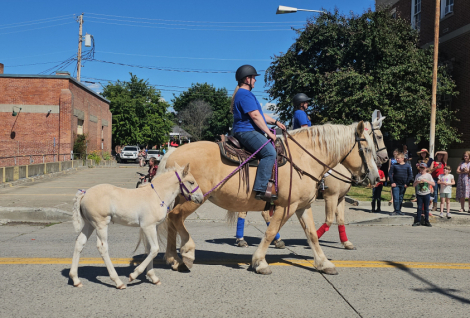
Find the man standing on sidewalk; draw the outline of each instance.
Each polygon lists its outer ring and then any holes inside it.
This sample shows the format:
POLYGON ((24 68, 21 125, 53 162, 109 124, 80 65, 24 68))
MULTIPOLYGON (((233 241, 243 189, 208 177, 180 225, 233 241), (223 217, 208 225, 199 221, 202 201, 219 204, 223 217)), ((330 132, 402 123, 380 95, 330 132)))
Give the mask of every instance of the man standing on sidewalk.
POLYGON ((390 215, 402 215, 404 214, 401 210, 403 199, 406 189, 408 185, 413 179, 411 168, 410 166, 405 164, 404 155, 403 153, 399 153, 396 158, 397 164, 391 166, 389 173, 389 176, 392 189, 393 200, 394 208, 394 212, 390 213, 390 215))

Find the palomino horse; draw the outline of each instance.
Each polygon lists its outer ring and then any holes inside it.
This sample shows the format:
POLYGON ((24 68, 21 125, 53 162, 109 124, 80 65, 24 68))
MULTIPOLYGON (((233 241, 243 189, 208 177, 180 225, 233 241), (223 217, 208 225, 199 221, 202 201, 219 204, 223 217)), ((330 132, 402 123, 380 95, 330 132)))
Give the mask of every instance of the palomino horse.
POLYGON ((76 240, 71 269, 69 275, 75 287, 83 287, 78 277, 78 266, 81 251, 95 229, 97 233, 97 247, 107 267, 110 277, 115 283, 118 289, 127 288, 119 278, 113 266, 108 253, 107 231, 109 222, 136 227, 140 227, 140 239, 143 240, 147 256, 143 262, 129 275, 129 281, 135 280, 147 266, 147 275, 154 284, 160 284, 160 281, 153 271, 153 259, 157 256, 159 248, 156 225, 164 221, 170 209, 169 206, 180 193, 187 197, 190 201, 199 204, 203 203, 203 195, 194 178, 189 172, 189 162, 183 169, 175 163, 176 169, 169 169, 164 173, 154 178, 151 183, 136 189, 126 189, 107 184, 102 184, 90 188, 86 192, 79 190, 74 200, 73 215, 73 224, 76 231, 80 233, 76 240))
MULTIPOLYGON (((341 177, 337 178, 325 175, 325 184, 328 188, 322 191, 322 195, 325 201, 325 222, 317 232, 318 239, 327 231, 333 222, 336 214, 336 220, 340 234, 340 239, 343 245, 347 249, 355 249, 354 245, 347 239, 344 223, 344 217, 345 203, 344 198, 349 191, 351 185, 348 181, 341 177)), ((373 139, 377 156, 379 162, 383 163, 388 161, 388 154, 383 140, 383 136, 380 130, 382 123, 385 118, 379 114, 379 118, 373 118, 373 123, 365 122, 365 129, 373 139)), ((339 164, 333 169, 344 175, 350 175, 350 172, 341 164, 339 164)), ((279 237, 274 242, 276 248, 284 248, 285 244, 279 237)), ((262 216, 267 224, 271 221, 268 211, 263 211, 262 216)), ((237 241, 237 246, 242 247, 249 247, 245 240, 237 241)), ((233 212, 227 211, 227 219, 232 221, 234 218, 233 212)), ((238 217, 245 219, 248 212, 238 212, 238 217)))
MULTIPOLYGON (((307 176, 294 172, 291 177, 289 164, 279 168, 278 178, 279 182, 278 198, 271 222, 262 240, 252 258, 252 266, 257 273, 270 274, 271 271, 265 259, 266 251, 276 234, 283 225, 295 212, 306 234, 308 242, 313 252, 315 265, 318 270, 328 274, 337 274, 335 266, 325 256, 319 244, 310 205, 316 198, 316 181, 307 176), (289 185, 292 176, 292 187, 290 205, 288 205, 289 185)), ((375 160, 376 156, 372 138, 364 130, 364 122, 347 125, 326 125, 303 128, 292 132, 292 137, 308 151, 329 166, 335 166, 341 161, 357 177, 363 178, 368 177, 374 185, 379 179, 375 160)), ((193 166, 192 172, 203 192, 207 193, 236 168, 220 156, 219 147, 215 143, 203 141, 184 145, 171 153, 160 167, 173 167, 176 162, 189 163, 193 166)), ((186 270, 192 267, 195 257, 195 244, 184 225, 184 220, 200 206, 192 202, 184 202, 177 197, 174 208, 168 217, 169 222, 166 255, 167 263, 171 264, 174 270, 186 270), (180 250, 183 260, 179 258, 176 249, 176 237, 179 233, 181 240, 180 250)), ((265 202, 255 200, 253 191, 247 194, 239 184, 239 178, 230 178, 207 197, 211 202, 228 211, 260 211, 264 209, 265 202)), ((328 170, 311 157, 291 140, 289 143, 293 161, 303 170, 319 179, 328 170)), ((256 170, 251 167, 250 175, 255 176, 256 170)), ((251 189, 255 178, 250 178, 251 189)))
MULTIPOLYGON (((344 222, 345 224, 344 210, 345 212, 345 195, 350 191, 351 184, 341 180, 344 178, 336 178, 332 176, 329 176, 325 178, 325 184, 328 188, 322 192, 323 197, 325 201, 325 223, 318 229, 317 233, 318 239, 327 231, 328 231, 334 220, 335 216, 341 242, 345 249, 351 250, 355 249, 354 245, 347 238, 344 222)), ((379 112, 379 117, 372 122, 372 128, 366 124, 366 129, 369 129, 369 134, 373 137, 377 155, 378 162, 384 164, 388 159, 388 154, 383 140, 383 136, 380 130, 384 119, 379 112)), ((333 168, 343 174, 348 174, 347 168, 340 164, 333 168)))

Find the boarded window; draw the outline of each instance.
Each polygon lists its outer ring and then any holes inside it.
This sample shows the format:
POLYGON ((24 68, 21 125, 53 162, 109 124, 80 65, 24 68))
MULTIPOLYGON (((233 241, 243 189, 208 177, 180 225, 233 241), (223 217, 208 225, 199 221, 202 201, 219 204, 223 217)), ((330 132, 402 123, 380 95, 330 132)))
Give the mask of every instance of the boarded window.
POLYGON ((77 135, 83 135, 83 126, 84 120, 80 119, 77 119, 77 135))

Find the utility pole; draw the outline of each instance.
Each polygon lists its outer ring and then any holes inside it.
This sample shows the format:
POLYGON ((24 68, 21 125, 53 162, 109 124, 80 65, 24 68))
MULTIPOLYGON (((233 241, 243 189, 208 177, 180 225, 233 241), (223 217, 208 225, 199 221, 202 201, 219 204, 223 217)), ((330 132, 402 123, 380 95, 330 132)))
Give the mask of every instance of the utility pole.
POLYGON ((83 12, 77 19, 77 20, 79 23, 79 38, 78 45, 77 64, 77 81, 80 82, 81 66, 82 45, 82 36, 83 16, 83 12))
POLYGON ((436 111, 436 106, 437 84, 438 62, 439 35, 440 15, 441 8, 441 4, 440 0, 436 0, 435 16, 434 37, 434 48, 433 67, 432 90, 431 120, 430 125, 430 140, 429 147, 430 157, 433 158, 435 149, 435 133, 436 111))

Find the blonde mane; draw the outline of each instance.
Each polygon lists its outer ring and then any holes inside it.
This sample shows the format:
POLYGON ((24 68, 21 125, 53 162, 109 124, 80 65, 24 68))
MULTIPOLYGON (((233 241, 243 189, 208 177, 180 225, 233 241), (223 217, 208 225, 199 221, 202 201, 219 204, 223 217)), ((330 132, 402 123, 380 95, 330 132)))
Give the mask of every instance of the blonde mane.
MULTIPOLYGON (((341 125, 327 124, 301 128, 288 132, 293 136, 307 134, 312 146, 321 148, 319 149, 328 153, 328 159, 331 160, 345 156, 353 146, 355 142, 355 134, 358 123, 357 122, 350 125, 341 125), (318 139, 318 145, 317 142, 317 137, 318 139)), ((374 159, 376 155, 374 144, 372 139, 368 133, 364 131, 363 136, 367 142, 367 146, 363 148, 369 149, 374 159)))

